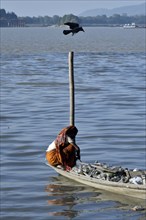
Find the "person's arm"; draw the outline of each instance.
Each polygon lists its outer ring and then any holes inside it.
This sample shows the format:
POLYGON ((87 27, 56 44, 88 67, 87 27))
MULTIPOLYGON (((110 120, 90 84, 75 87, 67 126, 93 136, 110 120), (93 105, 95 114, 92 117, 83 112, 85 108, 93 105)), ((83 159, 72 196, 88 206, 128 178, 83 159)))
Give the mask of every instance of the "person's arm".
POLYGON ((73 145, 76 151, 77 155, 76 154, 77 158, 78 159, 80 160, 80 148, 75 144, 74 139, 70 138, 72 137, 67 136, 67 141, 68 143, 73 145))
POLYGON ((75 143, 71 143, 74 147, 76 151, 76 155, 77 159, 81 160, 80 159, 80 149, 75 143))

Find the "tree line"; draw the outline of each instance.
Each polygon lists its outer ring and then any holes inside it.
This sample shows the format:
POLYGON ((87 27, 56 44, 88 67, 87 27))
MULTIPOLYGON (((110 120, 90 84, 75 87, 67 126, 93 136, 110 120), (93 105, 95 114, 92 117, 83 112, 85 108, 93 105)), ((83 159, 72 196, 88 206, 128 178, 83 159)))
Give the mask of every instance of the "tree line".
POLYGON ((64 24, 67 21, 80 23, 81 25, 88 26, 102 26, 121 25, 134 22, 138 25, 142 25, 146 26, 146 17, 145 15, 141 15, 129 16, 126 14, 115 14, 111 16, 107 17, 106 15, 88 16, 84 17, 80 16, 76 16, 72 14, 62 16, 55 15, 51 17, 47 15, 46 16, 42 16, 34 17, 36 16, 30 17, 29 16, 23 17, 19 17, 13 12, 6 12, 5 9, 0 9, 0 26, 2 27, 15 26, 15 24, 19 26, 19 24, 23 26, 50 26, 55 25, 59 26, 64 24))
POLYGON ((108 17, 105 15, 89 16, 86 17, 76 16, 72 14, 68 14, 70 15, 65 15, 62 17, 55 15, 52 17, 48 16, 30 17, 21 17, 25 22, 27 24, 39 24, 45 26, 58 25, 58 26, 62 25, 67 21, 80 23, 82 25, 87 26, 106 25, 121 25, 123 24, 135 22, 136 24, 143 25, 146 23, 146 16, 142 15, 128 16, 125 14, 121 15, 117 14, 111 15, 113 16, 108 17))
POLYGON ((23 19, 19 18, 18 17, 14 12, 6 12, 5 9, 0 9, 0 27, 12 27, 25 26, 25 21, 23 19))

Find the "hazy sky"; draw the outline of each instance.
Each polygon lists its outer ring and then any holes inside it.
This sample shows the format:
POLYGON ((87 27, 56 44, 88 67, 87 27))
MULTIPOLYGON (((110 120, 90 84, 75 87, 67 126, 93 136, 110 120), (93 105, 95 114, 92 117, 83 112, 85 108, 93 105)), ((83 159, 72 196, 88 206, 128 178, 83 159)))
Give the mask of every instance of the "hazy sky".
POLYGON ((52 0, 6 0, 0 0, 0 8, 4 8, 7 12, 14 12, 19 16, 42 16, 46 15, 50 16, 57 15, 63 16, 65 14, 69 14, 71 13, 75 15, 79 15, 82 12, 90 9, 103 8, 113 8, 123 6, 141 4, 139 3, 144 3, 146 0, 96 0, 92 1, 92 0, 52 0))

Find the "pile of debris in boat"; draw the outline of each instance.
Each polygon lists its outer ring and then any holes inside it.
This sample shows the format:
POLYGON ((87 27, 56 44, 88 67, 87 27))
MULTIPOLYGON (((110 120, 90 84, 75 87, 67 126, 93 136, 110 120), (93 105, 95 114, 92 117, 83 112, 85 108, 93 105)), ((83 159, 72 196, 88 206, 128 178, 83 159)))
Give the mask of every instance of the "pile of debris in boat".
POLYGON ((146 171, 136 169, 132 170, 128 170, 127 168, 118 167, 114 166, 110 166, 104 163, 95 162, 94 164, 91 164, 79 162, 76 166, 72 168, 72 171, 78 174, 81 174, 90 177, 102 180, 112 181, 115 182, 119 182, 135 184, 139 184, 143 185, 146 184, 146 171))

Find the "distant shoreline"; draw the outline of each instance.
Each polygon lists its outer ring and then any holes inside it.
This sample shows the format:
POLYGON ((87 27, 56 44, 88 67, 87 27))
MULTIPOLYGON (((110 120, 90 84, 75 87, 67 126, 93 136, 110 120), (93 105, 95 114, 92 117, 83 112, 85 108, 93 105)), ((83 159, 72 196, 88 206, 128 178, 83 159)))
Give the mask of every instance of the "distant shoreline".
MULTIPOLYGON (((1 27, 0 28, 35 28, 39 27, 46 28, 62 28, 62 25, 58 26, 60 25, 38 25, 40 24, 36 25, 38 24, 34 25, 33 24, 31 25, 19 26, 1 27)), ((124 24, 122 25, 116 25, 118 24, 112 25, 105 25, 107 24, 103 25, 104 24, 100 25, 95 25, 97 24, 93 25, 95 24, 91 25, 84 25, 84 27, 92 27, 96 28, 101 27, 106 27, 117 28, 115 27, 123 28, 124 24)), ((135 29, 146 28, 146 26, 144 25, 138 25, 134 28, 132 29, 135 29)))

